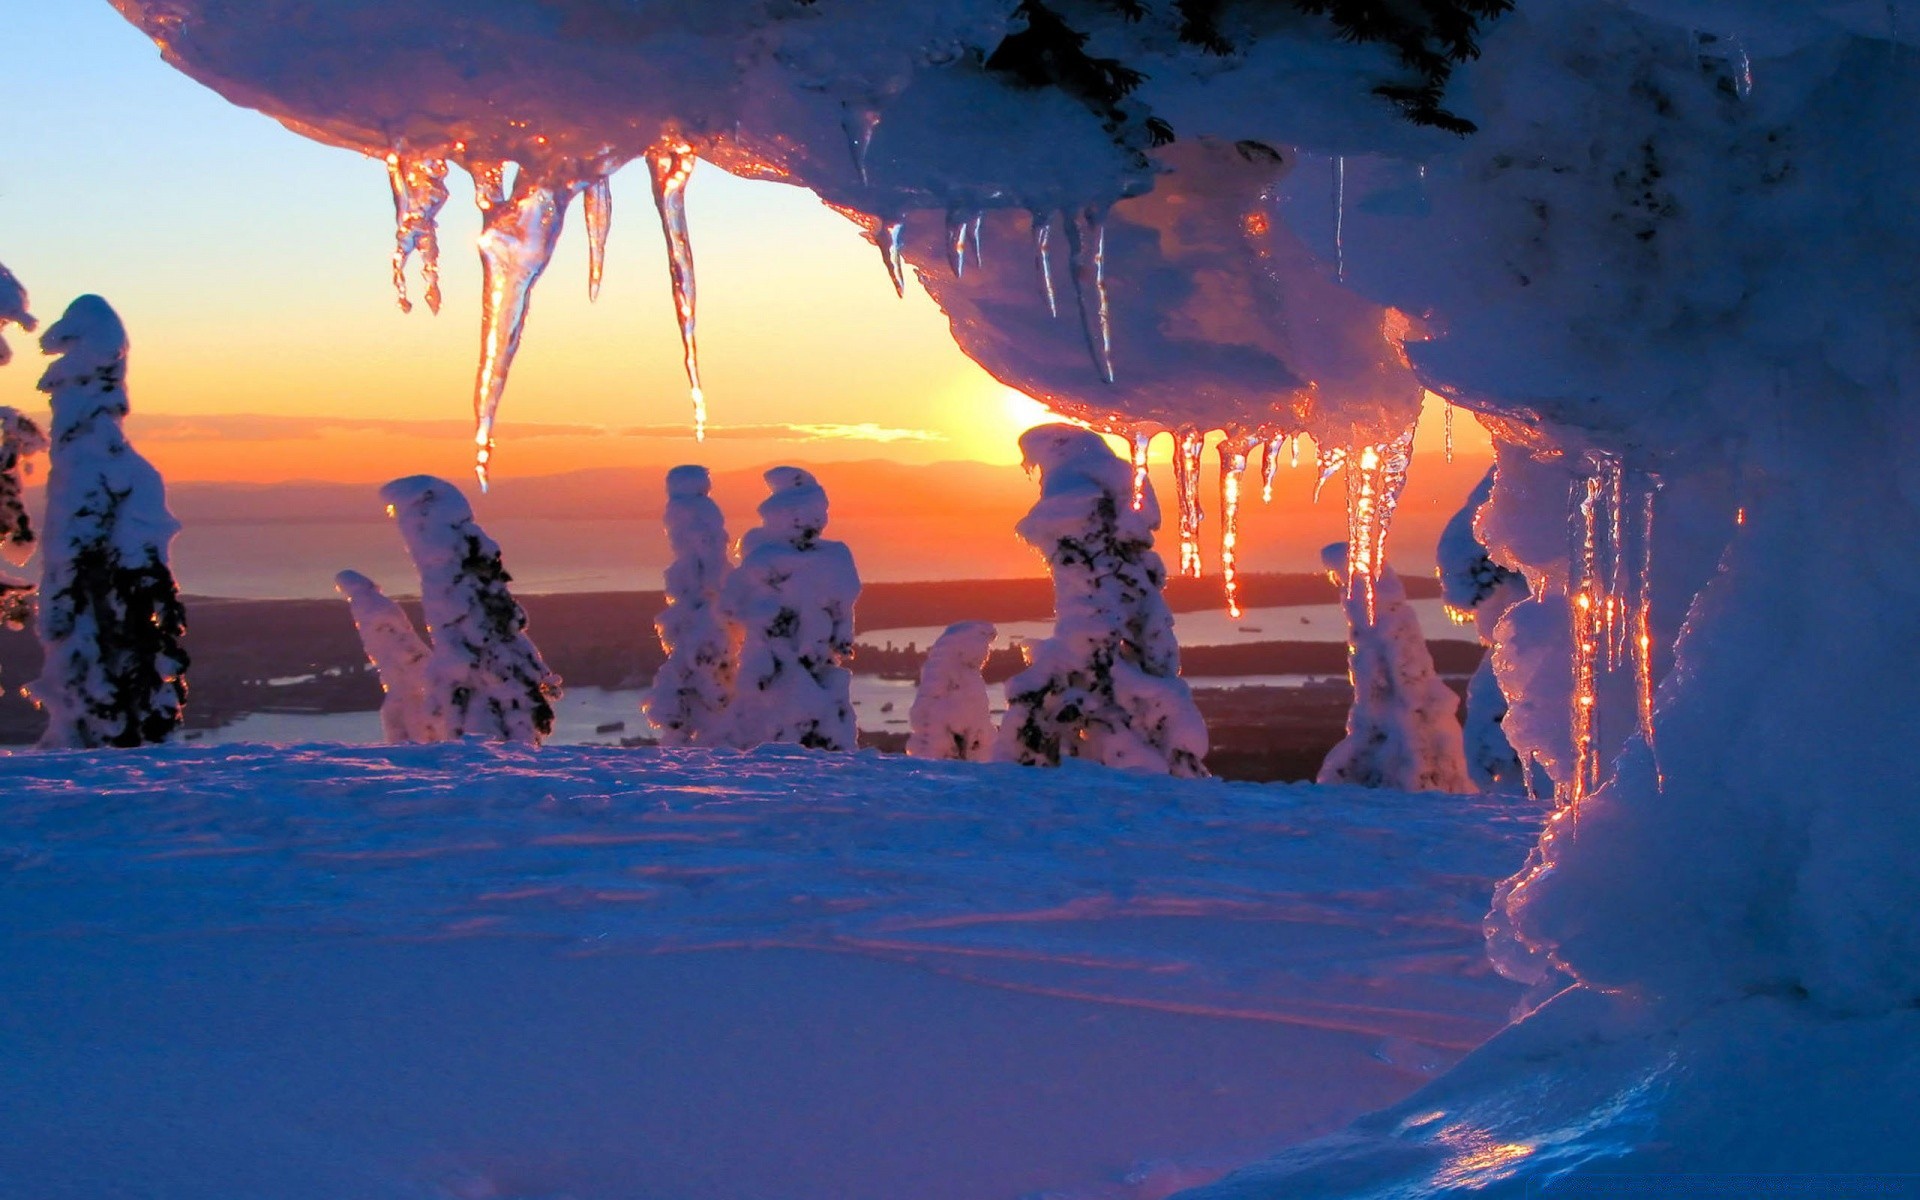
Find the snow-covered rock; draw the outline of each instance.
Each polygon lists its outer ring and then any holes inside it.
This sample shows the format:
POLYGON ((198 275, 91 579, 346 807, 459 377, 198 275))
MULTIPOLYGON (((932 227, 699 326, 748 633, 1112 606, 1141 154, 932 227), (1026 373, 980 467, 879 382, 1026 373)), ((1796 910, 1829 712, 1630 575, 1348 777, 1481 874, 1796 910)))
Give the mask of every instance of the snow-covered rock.
POLYGON ((464 495, 451 483, 427 475, 392 480, 379 493, 394 518, 420 577, 422 607, 433 645, 425 669, 426 710, 422 724, 434 741, 475 736, 491 740, 536 744, 551 731, 561 681, 549 670, 526 632, 526 614, 510 593, 499 545, 480 528, 464 495))
POLYGON ((996 758, 1022 763, 1056 765, 1068 758, 1085 758, 1111 766, 1191 777, 1206 775, 1207 730, 1187 684, 1180 678, 1178 648, 1171 615, 1162 594, 1167 574, 1152 544, 1160 513, 1151 485, 1145 487, 1135 508, 1133 471, 1096 433, 1071 425, 1042 425, 1021 435, 1025 463, 1040 473, 1041 497, 1015 529, 1047 560, 1054 586, 1055 622, 1051 637, 1026 644, 1029 666, 1006 683, 1008 705, 998 733, 996 758))
POLYGON ((918 687, 909 712, 910 732, 905 750, 911 756, 934 759, 981 760, 990 756, 996 733, 990 714, 990 697, 982 672, 998 630, 991 622, 971 621, 952 624, 932 644, 920 671, 918 687))
POLYGON ((856 725, 850 696, 851 674, 841 663, 853 652, 854 610, 861 586, 852 555, 844 543, 821 537, 828 521, 828 496, 811 474, 795 467, 775 467, 764 474, 771 493, 758 509, 762 524, 742 536, 740 562, 722 585, 718 608, 740 646, 733 698, 727 717, 728 742, 742 748, 767 743, 793 743, 816 749, 851 751, 856 745, 856 725))
POLYGON ((641 705, 663 745, 703 744, 723 735, 726 710, 732 695, 736 665, 734 644, 717 608, 720 590, 731 568, 724 515, 710 497, 711 479, 706 467, 678 466, 666 475, 667 502, 662 516, 674 558, 665 572, 667 607, 655 617, 655 631, 667 655, 641 705))

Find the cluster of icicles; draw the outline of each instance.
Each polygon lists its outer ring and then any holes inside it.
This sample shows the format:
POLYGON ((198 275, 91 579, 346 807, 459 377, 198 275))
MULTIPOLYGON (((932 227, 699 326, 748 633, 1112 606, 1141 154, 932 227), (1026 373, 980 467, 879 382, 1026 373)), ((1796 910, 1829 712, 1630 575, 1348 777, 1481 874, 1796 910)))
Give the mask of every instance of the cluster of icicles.
MULTIPOLYGON (((476 471, 483 490, 488 483, 497 413, 524 330, 532 289, 549 265, 573 199, 582 197, 589 242, 589 297, 597 299, 604 272, 606 245, 612 219, 611 171, 619 164, 598 164, 595 169, 556 179, 519 165, 509 186, 506 162, 468 162, 483 227, 477 243, 482 263, 482 346, 474 396, 476 471)), ((387 158, 396 216, 393 276, 401 310, 412 311, 406 270, 417 255, 426 305, 437 314, 440 305, 438 216, 449 199, 447 158, 394 151, 387 158)), ((685 208, 685 190, 697 160, 690 146, 670 140, 656 145, 644 155, 667 248, 671 285, 693 405, 695 438, 704 439, 706 413, 698 368, 694 266, 685 208)))
MULTIPOLYGON (((1312 495, 1316 503, 1331 477, 1344 469, 1351 568, 1348 575, 1349 596, 1363 600, 1369 621, 1374 617, 1374 584, 1385 561, 1388 532, 1409 475, 1416 426, 1411 424, 1388 442, 1347 447, 1315 445, 1316 477, 1312 495)), ((1251 432, 1223 430, 1216 446, 1219 463, 1220 519, 1219 558, 1228 615, 1239 618, 1238 530, 1245 476, 1256 453, 1260 455, 1261 498, 1271 503, 1280 457, 1285 454, 1291 467, 1299 467, 1301 432, 1265 430, 1251 432)), ((1141 425, 1126 431, 1132 450, 1134 508, 1144 503, 1152 441, 1163 432, 1175 439, 1173 464, 1179 515, 1180 574, 1198 579, 1205 568, 1199 540, 1204 515, 1201 496, 1207 432, 1194 429, 1169 430, 1141 425)))
POLYGON ((1651 605, 1652 548, 1656 498, 1662 483, 1650 472, 1629 469, 1613 455, 1590 454, 1584 475, 1570 490, 1570 564, 1578 570, 1570 606, 1574 662, 1570 720, 1575 758, 1570 800, 1577 803, 1603 783, 1605 763, 1599 679, 1631 662, 1634 676, 1637 728, 1659 770, 1653 723, 1654 675, 1651 605))

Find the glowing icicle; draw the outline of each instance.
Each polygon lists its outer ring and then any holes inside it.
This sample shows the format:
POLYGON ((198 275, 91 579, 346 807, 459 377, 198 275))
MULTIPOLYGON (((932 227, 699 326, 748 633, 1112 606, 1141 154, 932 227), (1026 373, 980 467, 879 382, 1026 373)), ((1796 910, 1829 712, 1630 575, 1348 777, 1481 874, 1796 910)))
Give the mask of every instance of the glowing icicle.
POLYGON ((976 212, 973 218, 971 232, 971 244, 976 267, 984 268, 983 247, 983 214, 976 212))
POLYGON ((1453 462, 1454 450, 1453 428, 1454 416, 1453 406, 1447 402, 1443 407, 1444 461, 1449 465, 1453 462))
POLYGON ((445 182, 449 164, 443 158, 413 158, 394 150, 386 158, 396 215, 396 240, 393 258, 393 280, 401 310, 410 313, 413 307, 406 280, 406 267, 416 251, 419 255, 425 302, 433 313, 438 314, 442 300, 439 271, 438 215, 450 197, 445 182))
POLYGON ((1741 38, 1736 35, 1729 39, 1736 92, 1743 101, 1750 98, 1755 84, 1750 56, 1741 38))
POLYGON ((1603 460, 1602 477, 1607 525, 1607 550, 1608 580, 1604 614, 1606 660, 1608 671, 1616 670, 1626 656, 1629 627, 1627 605, 1628 563, 1624 527, 1627 506, 1625 473, 1619 460, 1610 457, 1603 460))
POLYGON ((683 348, 684 366, 690 386, 696 441, 705 441, 706 407, 700 380, 696 332, 696 294, 694 260, 685 207, 685 189, 698 160, 689 144, 674 142, 657 143, 645 156, 650 172, 653 193, 667 246, 670 280, 683 348))
POLYGON ((1390 443, 1351 448, 1343 455, 1346 473, 1348 520, 1349 598, 1363 597, 1369 625, 1375 618, 1376 581, 1385 564, 1387 542, 1392 520, 1408 478, 1416 425, 1410 425, 1390 443))
POLYGON ((1143 507, 1149 476, 1149 453, 1154 431, 1150 429, 1134 431, 1131 438, 1133 475, 1131 504, 1133 511, 1140 511, 1143 507))
POLYGON ((1657 789, 1664 790, 1664 772, 1660 763, 1654 724, 1654 670, 1651 619, 1653 544, 1656 496, 1662 485, 1657 477, 1648 474, 1640 477, 1636 491, 1638 504, 1637 552, 1634 573, 1631 646, 1635 671, 1639 734, 1647 746, 1654 765, 1657 789))
POLYGON ((1313 502, 1317 503, 1327 482, 1346 464, 1348 456, 1347 450, 1343 447, 1327 448, 1316 443, 1317 476, 1312 495, 1313 502))
POLYGON ((1290 437, 1290 467, 1294 469, 1298 468, 1300 460, 1300 435, 1296 433, 1290 437))
POLYGON ((1051 318, 1058 318, 1058 309, 1050 259, 1051 215, 1036 210, 1031 214, 1033 243, 1042 286, 1051 318))
POLYGON ((1285 434, 1274 434, 1265 440, 1263 449, 1261 470, 1262 496, 1263 503, 1271 503, 1273 496, 1273 488, 1281 445, 1287 439, 1285 434))
POLYGON ((505 170, 506 164, 502 162, 478 162, 467 166, 475 189, 476 205, 483 215, 493 208, 506 202, 505 170))
POLYGON ((1243 478, 1255 439, 1237 438, 1230 434, 1218 446, 1220 462, 1221 523, 1220 558, 1227 612, 1232 619, 1239 619, 1243 613, 1238 599, 1237 549, 1238 533, 1238 520, 1243 478))
POLYGON ((947 246, 949 267, 956 278, 963 278, 966 264, 967 242, 972 226, 968 219, 956 213, 949 213, 947 220, 947 246))
POLYGON ((488 487, 497 412, 523 332, 532 289, 548 265, 563 226, 567 204, 581 185, 547 186, 526 169, 518 172, 510 198, 500 192, 498 169, 475 175, 481 200, 483 227, 477 242, 482 264, 482 351, 475 392, 476 442, 476 474, 483 491, 488 487))
POLYGON ((880 120, 880 113, 873 107, 847 103, 842 105, 842 125, 847 137, 851 157, 863 186, 869 183, 867 160, 872 140, 880 120))
POLYGON ((1103 381, 1110 384, 1115 382, 1109 305, 1105 279, 1105 212, 1089 207, 1077 216, 1069 211, 1065 216, 1070 265, 1085 336, 1093 362, 1103 381))
POLYGON ((1602 627, 1600 565, 1605 487, 1597 469, 1575 484, 1569 498, 1581 537, 1571 557, 1578 568, 1577 583, 1571 599, 1570 614, 1573 651, 1570 729, 1575 759, 1569 799, 1575 806, 1599 787, 1601 771, 1599 746, 1598 669, 1602 627))
POLYGON ((903 299, 905 292, 905 269, 903 255, 904 220, 896 218, 885 222, 879 231, 877 242, 897 296, 903 299))
POLYGON ((584 214, 589 242, 589 269, 588 292, 590 302, 597 301, 604 275, 607 242, 612 220, 612 196, 609 178, 602 176, 593 180, 586 189, 583 200, 584 214))
POLYGON ((1203 518, 1200 500, 1201 475, 1204 450, 1204 432, 1188 430, 1178 434, 1174 461, 1176 488, 1179 494, 1181 552, 1181 575, 1197 579, 1202 573, 1202 559, 1199 547, 1199 528, 1203 518))
POLYGON ((1336 257, 1336 278, 1344 283, 1346 272, 1344 254, 1345 186, 1345 156, 1335 156, 1332 167, 1333 173, 1334 237, 1336 257))

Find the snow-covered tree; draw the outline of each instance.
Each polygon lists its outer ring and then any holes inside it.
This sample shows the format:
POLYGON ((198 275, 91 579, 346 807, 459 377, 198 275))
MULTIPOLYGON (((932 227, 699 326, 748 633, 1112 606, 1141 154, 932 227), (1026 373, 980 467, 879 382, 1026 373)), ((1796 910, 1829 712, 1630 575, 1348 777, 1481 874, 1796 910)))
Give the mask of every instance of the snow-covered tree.
POLYGON ((1473 791, 1464 756, 1458 697, 1441 681, 1402 582, 1390 566, 1382 565, 1374 581, 1373 614, 1369 621, 1366 598, 1347 589, 1347 544, 1338 542, 1325 548, 1322 560, 1345 597, 1343 604, 1349 624, 1349 660, 1354 696, 1347 723, 1347 736, 1326 756, 1316 781, 1410 791, 1434 790, 1460 793, 1473 791))
POLYGON ((910 709, 910 732, 906 750, 909 755, 932 759, 983 760, 990 755, 995 737, 986 682, 982 672, 997 632, 993 623, 976 621, 951 624, 933 644, 921 669, 915 697, 910 709))
POLYGON ((996 740, 997 759, 1054 766, 1064 758, 1081 757, 1112 766, 1197 777, 1206 775, 1207 730, 1186 683, 1181 679, 1172 618, 1162 594, 1167 575, 1152 545, 1160 511, 1150 485, 1134 508, 1132 469, 1098 435, 1075 425, 1045 425, 1026 431, 1020 442, 1026 465, 1040 472, 1041 498, 1015 529, 1047 558, 1054 585, 1056 613, 1054 635, 1028 646, 1029 666, 1007 683, 1008 706, 996 740))
MULTIPOLYGON (((1471 621, 1482 644, 1492 647, 1495 627, 1508 608, 1529 596, 1524 575, 1495 562, 1475 531, 1475 516, 1491 496, 1496 472, 1492 467, 1444 529, 1435 552, 1445 604, 1459 619, 1471 621)), ((1523 767, 1502 726, 1509 706, 1495 673, 1492 654, 1486 655, 1469 682, 1463 736, 1468 771, 1475 784, 1483 791, 1521 792, 1527 789, 1523 767)))
POLYGON ((5 365, 11 361, 11 350, 4 337, 6 327, 10 324, 19 326, 23 332, 33 332, 37 326, 37 322, 28 309, 28 296, 23 286, 4 264, 0 264, 0 365, 5 365))
POLYGON ((169 547, 180 527, 167 508, 163 478, 128 442, 122 424, 129 410, 125 381, 128 340, 122 321, 105 300, 91 295, 76 299, 40 340, 43 351, 58 356, 38 384, 51 397, 52 423, 46 523, 37 625, 45 656, 42 675, 28 689, 50 719, 40 745, 46 748, 124 747, 165 741, 181 723, 186 695, 185 615, 169 565, 169 547))
POLYGON ((767 742, 795 743, 817 749, 850 750, 856 746, 856 725, 850 698, 851 674, 840 664, 853 650, 853 609, 861 588, 853 557, 845 544, 821 537, 828 520, 828 496, 810 473, 795 467, 775 467, 764 475, 772 493, 758 508, 762 524, 743 536, 741 561, 721 587, 720 612, 741 642, 739 664, 728 724, 730 743, 743 748, 767 742))
MULTIPOLYGON (((22 565, 31 557, 36 539, 30 516, 23 501, 22 459, 47 450, 47 439, 36 423, 13 408, 0 406, 0 554, 15 565, 22 565)), ((21 629, 30 615, 34 584, 0 572, 0 626, 21 629)))
POLYGON ((386 595, 372 579, 350 569, 336 575, 336 588, 348 603, 367 657, 377 670, 384 694, 381 712, 383 735, 388 744, 421 743, 437 740, 432 715, 427 700, 427 677, 431 651, 402 607, 386 595))
POLYGON ((506 586, 511 578, 502 565, 500 547, 478 525, 468 501, 455 485, 432 476, 411 476, 388 483, 379 494, 397 520, 401 535, 420 574, 422 605, 433 643, 426 666, 426 730, 434 741, 476 736, 494 740, 537 744, 551 732, 560 684, 526 633, 527 617, 506 586))
POLYGON ((667 656, 641 703, 648 720, 657 728, 663 745, 705 744, 721 734, 734 683, 735 659, 733 642, 717 608, 721 586, 731 569, 724 516, 710 496, 711 478, 706 467, 686 465, 671 469, 666 478, 667 502, 663 520, 674 557, 665 574, 667 607, 655 617, 655 629, 667 656))

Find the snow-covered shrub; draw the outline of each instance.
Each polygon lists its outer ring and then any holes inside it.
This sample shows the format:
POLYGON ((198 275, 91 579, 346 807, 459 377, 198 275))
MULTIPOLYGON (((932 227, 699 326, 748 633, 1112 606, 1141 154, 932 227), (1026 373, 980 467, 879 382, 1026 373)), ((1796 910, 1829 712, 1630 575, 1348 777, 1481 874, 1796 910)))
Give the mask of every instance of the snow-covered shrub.
POLYGON ((921 669, 915 697, 910 709, 910 732, 906 750, 909 755, 933 759, 982 760, 989 756, 995 736, 986 681, 982 672, 997 632, 993 623, 976 621, 951 624, 933 644, 921 669))
MULTIPOLYGON (((1496 626, 1509 607, 1529 598, 1524 575, 1495 562, 1475 532, 1475 518, 1492 493, 1496 473, 1492 467, 1445 527, 1435 552, 1446 607, 1459 619, 1472 622, 1483 645, 1492 646, 1496 626)), ((1520 792, 1527 789, 1521 761, 1501 727, 1509 708, 1489 655, 1483 659, 1469 683, 1463 734, 1468 772, 1482 791, 1520 792)))
POLYGON ((720 589, 731 568, 724 516, 710 496, 711 480, 706 467, 687 465, 673 468, 666 477, 667 501, 663 519, 674 559, 665 572, 667 607, 655 617, 655 629, 667 656, 641 703, 643 712, 658 731, 661 745, 705 744, 720 734, 733 689, 735 662, 733 642, 717 608, 720 589))
POLYGON ((390 482, 380 490, 420 574, 422 605, 433 643, 426 667, 426 729, 434 741, 474 735, 498 741, 538 743, 551 731, 561 682, 548 668, 526 632, 526 613, 510 594, 499 546, 478 526, 468 501, 455 485, 432 476, 412 476, 390 482))
POLYGON ((401 606, 387 596, 371 578, 349 569, 336 575, 336 588, 348 603, 367 657, 377 670, 385 697, 380 710, 384 739, 391 744, 437 741, 427 698, 427 675, 431 651, 401 606))
POLYGON ((38 383, 51 396, 52 422, 45 536, 37 625, 45 656, 42 674, 28 689, 50 719, 40 745, 47 748, 125 747, 165 741, 181 723, 186 695, 185 615, 169 565, 169 547, 180 527, 168 510, 162 476, 129 444, 122 424, 129 410, 125 381, 128 340, 121 320, 105 300, 91 295, 76 299, 40 340, 44 352, 59 356, 38 383))
POLYGON ((1041 498, 1016 527, 1020 536, 1046 556, 1053 579, 1056 611, 1053 635, 1028 646, 1029 666, 1007 683, 1008 706, 997 736, 996 758, 1023 763, 1056 765, 1064 758, 1083 757, 1111 766, 1197 777, 1206 775, 1207 731, 1187 685, 1181 678, 1172 618, 1161 593, 1167 579, 1160 557, 1152 548, 1160 510, 1150 485, 1134 508, 1132 465, 1116 456, 1099 434, 1071 425, 1047 425, 1028 430, 1019 440, 1027 466, 1040 472, 1041 498))
POLYGON ((1472 792, 1464 754, 1458 697, 1441 681, 1402 583, 1393 568, 1381 563, 1374 581, 1373 613, 1370 621, 1365 597, 1347 589, 1347 544, 1335 542, 1322 552, 1323 562, 1345 596, 1343 603, 1349 626, 1349 663, 1354 696, 1347 723, 1347 735, 1328 755, 1317 776, 1317 782, 1418 791, 1472 792))
POLYGON ((853 609, 861 588, 852 555, 845 544, 821 537, 828 520, 828 496, 810 473, 795 467, 775 467, 763 476, 772 492, 758 509, 762 524, 742 537, 740 562, 721 587, 720 612, 740 642, 739 664, 727 724, 731 744, 744 748, 768 742, 794 743, 816 749, 851 750, 856 746, 856 725, 850 697, 851 674, 840 664, 853 650, 853 609))

